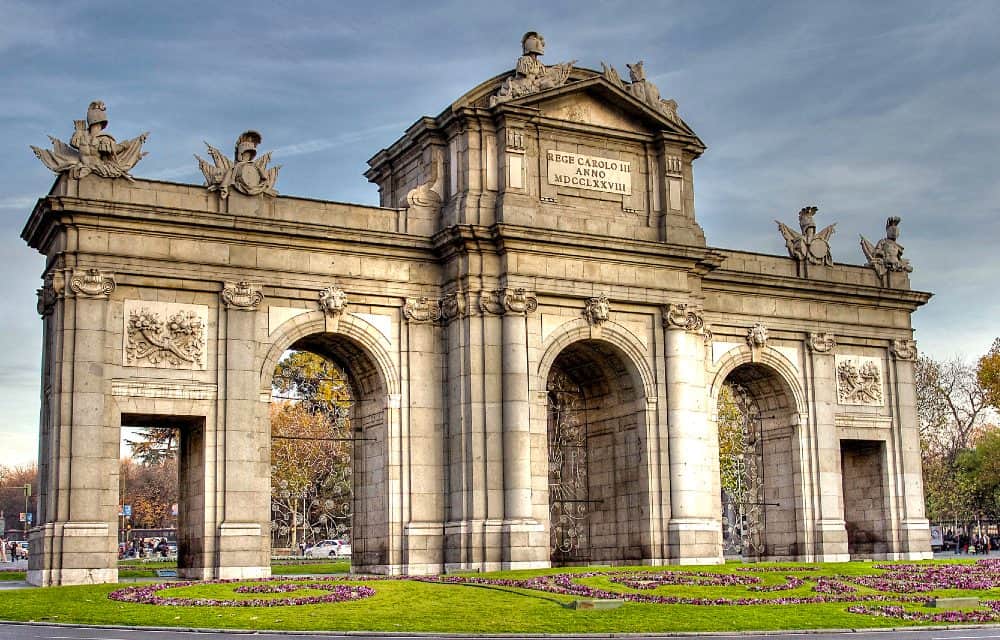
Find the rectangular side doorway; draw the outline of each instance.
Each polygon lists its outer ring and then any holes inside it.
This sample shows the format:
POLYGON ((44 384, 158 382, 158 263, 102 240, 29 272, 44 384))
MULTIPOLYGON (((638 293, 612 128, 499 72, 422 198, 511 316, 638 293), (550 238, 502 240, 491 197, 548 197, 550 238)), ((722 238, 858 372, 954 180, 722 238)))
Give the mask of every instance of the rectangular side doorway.
MULTIPOLYGON (((143 459, 133 459, 133 464, 141 471, 145 464, 147 472, 150 466, 157 464, 172 466, 176 475, 176 484, 167 488, 167 493, 173 490, 173 495, 149 496, 158 503, 150 508, 165 512, 161 519, 142 523, 161 526, 137 527, 135 519, 141 515, 137 504, 130 505, 133 519, 132 533, 151 532, 153 538, 166 538, 169 543, 176 542, 178 576, 188 578, 204 578, 211 569, 211 563, 206 562, 205 519, 205 476, 206 472, 205 445, 205 416, 152 415, 148 414, 122 414, 122 426, 138 430, 133 440, 152 430, 160 431, 166 441, 172 439, 171 452, 163 451, 159 456, 155 453, 143 459)), ((126 489, 125 494, 136 496, 135 501, 148 499, 126 489)), ((147 494, 150 488, 143 488, 147 494)))
POLYGON ((840 440, 844 509, 848 541, 848 551, 852 558, 884 558, 889 551, 888 536, 889 521, 887 505, 885 447, 884 441, 854 440, 840 440))

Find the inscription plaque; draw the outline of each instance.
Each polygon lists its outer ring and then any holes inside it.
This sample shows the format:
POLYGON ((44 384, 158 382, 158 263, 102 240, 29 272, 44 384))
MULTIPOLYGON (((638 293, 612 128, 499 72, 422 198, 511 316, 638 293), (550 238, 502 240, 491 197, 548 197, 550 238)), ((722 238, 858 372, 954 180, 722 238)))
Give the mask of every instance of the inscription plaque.
POLYGON ((632 195, 631 162, 558 151, 547 151, 548 184, 625 195, 632 195))

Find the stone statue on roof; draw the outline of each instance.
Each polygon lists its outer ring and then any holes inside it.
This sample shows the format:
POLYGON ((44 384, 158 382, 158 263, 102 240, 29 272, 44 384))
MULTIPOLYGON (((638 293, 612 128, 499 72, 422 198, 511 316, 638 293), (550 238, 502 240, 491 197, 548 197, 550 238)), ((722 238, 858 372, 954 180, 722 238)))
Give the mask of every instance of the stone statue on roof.
POLYGON ((93 101, 88 107, 86 120, 74 120, 75 130, 68 145, 53 136, 49 136, 53 146, 51 150, 31 147, 36 156, 51 170, 57 173, 67 173, 73 178, 79 179, 91 174, 106 178, 124 177, 128 180, 133 180, 129 172, 147 152, 142 152, 142 146, 149 134, 146 132, 135 138, 118 143, 114 137, 104 131, 108 124, 106 105, 101 101, 93 101))
POLYGON ((544 65, 539 59, 544 53, 545 41, 543 35, 530 30, 522 38, 522 56, 518 59, 513 76, 508 77, 495 95, 490 98, 490 107, 547 89, 561 86, 565 84, 576 60, 549 66, 544 65))
POLYGON ((829 225, 817 234, 814 217, 818 210, 815 206, 802 207, 799 213, 800 234, 776 219, 790 256, 801 262, 806 262, 809 264, 833 266, 833 261, 829 241, 835 230, 836 223, 829 225))
POLYGON ((861 236, 861 247, 868 261, 867 265, 875 270, 881 280, 886 281, 886 275, 890 272, 913 272, 909 260, 902 258, 904 247, 897 242, 898 232, 898 227, 901 221, 901 217, 893 216, 887 219, 886 226, 886 237, 882 239, 874 246, 863 236, 861 236))
POLYGON ((663 114, 671 120, 677 121, 677 101, 661 99, 658 87, 646 78, 644 68, 644 62, 640 60, 634 64, 627 64, 629 71, 629 83, 624 82, 615 68, 602 62, 603 74, 608 81, 624 90, 635 98, 663 114))
POLYGON ((206 142, 209 154, 214 162, 214 166, 195 154, 209 191, 218 191, 222 199, 228 198, 231 189, 250 196, 264 194, 273 196, 278 194, 274 187, 281 166, 267 167, 271 156, 271 151, 257 158, 257 146, 263 141, 261 136, 257 131, 249 130, 241 134, 235 145, 234 158, 231 162, 221 151, 206 142))

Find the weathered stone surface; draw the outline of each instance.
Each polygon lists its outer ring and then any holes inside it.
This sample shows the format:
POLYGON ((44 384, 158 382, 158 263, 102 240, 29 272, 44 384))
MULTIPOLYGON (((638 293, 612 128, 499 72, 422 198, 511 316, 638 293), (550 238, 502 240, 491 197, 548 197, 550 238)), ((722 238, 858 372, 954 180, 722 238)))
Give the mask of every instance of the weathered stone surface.
POLYGON ((245 135, 243 155, 205 168, 209 186, 163 183, 69 163, 25 225, 22 238, 49 258, 37 304, 44 325, 43 402, 40 433, 40 505, 28 579, 39 585, 116 580, 115 534, 120 428, 153 423, 181 428, 179 576, 199 578, 260 576, 269 574, 269 390, 275 365, 285 349, 310 349, 347 368, 355 397, 351 424, 362 431, 355 447, 353 560, 356 570, 395 574, 539 567, 583 562, 718 563, 724 559, 716 403, 723 384, 739 384, 760 408, 759 432, 765 469, 763 557, 809 561, 929 557, 915 409, 911 315, 930 295, 910 290, 893 224, 865 267, 831 263, 827 230, 789 248, 794 258, 708 247, 695 215, 692 166, 706 147, 635 64, 630 84, 607 73, 537 62, 543 40, 526 37, 518 72, 477 86, 435 118, 422 118, 395 143, 373 156, 366 177, 379 186, 382 208, 269 195, 275 174, 258 174, 259 193, 228 174, 251 157, 256 138, 245 135), (563 182, 568 166, 599 171, 617 167, 621 189, 563 182))

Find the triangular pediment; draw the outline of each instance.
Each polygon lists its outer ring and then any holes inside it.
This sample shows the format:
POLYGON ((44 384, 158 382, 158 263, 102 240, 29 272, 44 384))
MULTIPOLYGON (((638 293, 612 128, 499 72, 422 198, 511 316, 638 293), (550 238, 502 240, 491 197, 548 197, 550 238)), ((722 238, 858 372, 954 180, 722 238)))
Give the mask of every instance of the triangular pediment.
POLYGON ((665 131, 697 139, 692 129, 679 117, 670 115, 660 108, 655 108, 633 96, 624 89, 615 85, 599 75, 582 80, 569 82, 565 85, 525 96, 507 103, 511 105, 538 109, 543 116, 555 119, 638 133, 654 133, 665 131))

